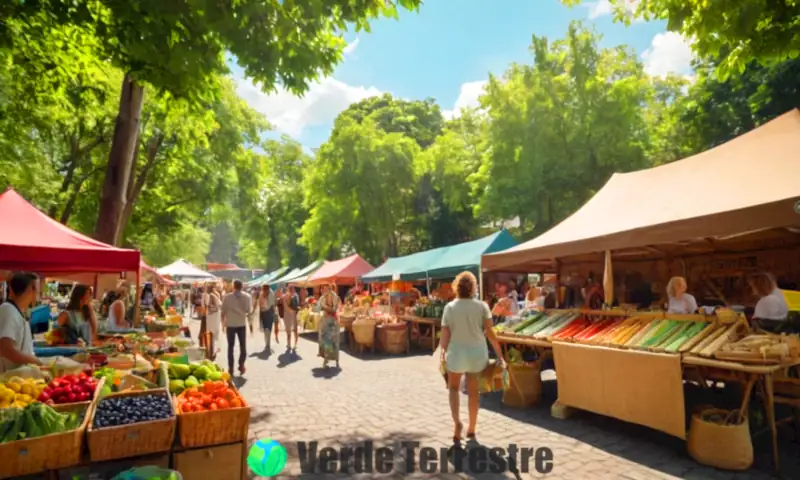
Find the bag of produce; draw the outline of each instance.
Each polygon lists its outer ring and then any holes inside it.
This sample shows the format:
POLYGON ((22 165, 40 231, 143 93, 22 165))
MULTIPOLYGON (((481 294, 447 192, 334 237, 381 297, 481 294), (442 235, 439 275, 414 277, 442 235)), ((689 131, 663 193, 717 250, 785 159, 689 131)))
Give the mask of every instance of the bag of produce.
POLYGON ((138 467, 122 472, 111 480, 182 480, 181 474, 177 471, 154 466, 146 466, 144 467, 138 467))
POLYGON ((0 375, 0 383, 4 383, 15 377, 34 380, 41 379, 46 381, 50 381, 45 374, 38 366, 32 365, 25 365, 6 372, 0 375))

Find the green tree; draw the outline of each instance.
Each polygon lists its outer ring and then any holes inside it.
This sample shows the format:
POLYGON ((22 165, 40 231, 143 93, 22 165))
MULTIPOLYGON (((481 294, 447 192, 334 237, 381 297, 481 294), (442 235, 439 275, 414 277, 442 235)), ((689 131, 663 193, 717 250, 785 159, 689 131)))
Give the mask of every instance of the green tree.
MULTIPOLYGON (((215 89, 216 75, 228 73, 227 52, 233 55, 249 77, 262 84, 264 90, 272 90, 278 83, 294 93, 304 93, 310 81, 322 74, 330 74, 342 57, 344 42, 339 33, 353 23, 357 29, 367 29, 370 17, 397 15, 396 5, 414 9, 420 4, 420 0, 351 0, 345 1, 311 0, 300 3, 295 1, 243 1, 232 4, 212 1, 174 1, 170 2, 130 0, 103 2, 98 0, 60 1, 28 1, 14 0, 0 5, 0 19, 24 22, 46 18, 62 25, 91 26, 103 54, 125 73, 120 96, 120 104, 110 152, 95 235, 101 240, 114 244, 120 240, 132 161, 135 154, 145 85, 151 85, 156 92, 163 91, 198 102, 206 102, 215 89)), ((5 21, 0 24, 0 45, 8 45, 21 41, 5 21)))
POLYGON ((551 42, 547 38, 534 36, 531 48, 534 58, 533 66, 513 64, 502 78, 491 77, 482 104, 490 118, 489 134, 490 150, 473 182, 486 185, 476 209, 479 216, 490 219, 507 219, 519 217, 523 232, 542 232, 578 208, 615 172, 639 169, 649 164, 645 156, 645 146, 648 140, 647 125, 643 113, 647 101, 651 98, 652 85, 633 51, 624 47, 599 49, 597 35, 573 22, 565 39, 551 42))
POLYGON ((387 133, 370 120, 359 122, 349 118, 340 118, 330 140, 320 147, 315 161, 304 180, 305 204, 311 214, 302 228, 302 242, 314 257, 320 258, 340 255, 347 252, 356 251, 370 261, 380 263, 386 255, 396 255, 404 233, 398 226, 409 216, 415 186, 414 159, 420 153, 417 142, 401 133, 387 133))
MULTIPOLYGON (((693 49, 702 57, 720 58, 717 73, 723 81, 733 72, 742 73, 753 60, 766 65, 780 63, 789 59, 796 59, 800 54, 800 2, 784 0, 754 0, 750 1, 730 0, 708 1, 686 0, 612 0, 617 20, 629 22, 636 17, 651 20, 657 19, 666 20, 668 29, 677 32, 692 40, 693 49)), ((578 4, 581 0, 562 0, 567 4, 578 4)))

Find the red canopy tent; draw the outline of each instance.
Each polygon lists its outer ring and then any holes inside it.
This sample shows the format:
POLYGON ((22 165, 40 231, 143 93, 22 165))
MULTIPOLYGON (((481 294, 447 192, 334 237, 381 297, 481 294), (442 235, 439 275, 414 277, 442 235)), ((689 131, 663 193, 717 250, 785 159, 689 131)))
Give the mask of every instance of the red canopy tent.
POLYGON ((116 248, 90 238, 72 230, 47 216, 28 202, 15 191, 10 188, 0 196, 0 265, 0 269, 9 270, 25 270, 40 273, 69 273, 88 272, 107 273, 134 272, 139 273, 141 260, 139 251, 116 248))
POLYGON ((308 283, 312 285, 317 285, 329 282, 339 285, 355 285, 358 278, 374 270, 374 267, 367 262, 357 254, 335 261, 327 262, 308 278, 308 283))

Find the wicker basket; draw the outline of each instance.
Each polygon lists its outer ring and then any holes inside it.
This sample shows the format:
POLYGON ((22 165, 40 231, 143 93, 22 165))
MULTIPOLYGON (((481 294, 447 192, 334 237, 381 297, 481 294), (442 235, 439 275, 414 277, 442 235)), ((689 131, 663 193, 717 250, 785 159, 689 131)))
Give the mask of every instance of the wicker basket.
POLYGON ((65 405, 57 405, 52 408, 61 413, 85 411, 84 418, 79 427, 72 431, 0 444, 0 478, 7 478, 16 477, 75 466, 81 464, 84 441, 84 434, 92 412, 90 401, 65 405))
MULTIPOLYGON (((201 412, 183 413, 178 412, 177 420, 178 434, 181 445, 185 448, 201 447, 239 442, 246 440, 247 436, 251 410, 239 393, 236 391, 244 407, 221 410, 201 412)), ((235 389, 234 385, 228 384, 231 388, 235 389)))
POLYGON ((372 346, 375 338, 375 327, 376 329, 375 321, 370 318, 365 316, 361 316, 354 321, 351 326, 354 337, 356 343, 363 346, 372 346))
POLYGON ((355 316, 351 316, 341 315, 340 314, 339 319, 340 326, 348 330, 352 330, 352 325, 356 318, 355 316))
POLYGON ((385 324, 378 327, 378 341, 381 349, 390 354, 399 354, 407 351, 408 341, 408 330, 405 322, 394 324, 385 324))
POLYGON ((692 417, 687 440, 688 453, 699 463, 717 468, 728 470, 746 470, 752 465, 754 457, 749 427, 749 423, 746 417, 741 423, 724 425, 706 420, 711 415, 717 415, 730 419, 739 414, 738 410, 730 411, 715 409, 709 409, 692 417))
MULTIPOLYGON (((91 418, 87 430, 87 442, 89 447, 90 461, 97 462, 165 452, 171 449, 175 436, 176 422, 173 405, 172 410, 173 416, 167 419, 144 422, 121 426, 94 429, 93 425, 96 409, 100 401, 93 407, 91 418)), ((168 392, 151 389, 150 391, 130 392, 115 394, 105 398, 123 396, 164 395, 169 398, 168 392)))
POLYGON ((542 388, 541 375, 541 366, 539 362, 534 362, 523 364, 511 364, 507 366, 509 384, 503 395, 503 403, 509 406, 520 408, 524 408, 532 406, 536 404, 540 401, 542 388))

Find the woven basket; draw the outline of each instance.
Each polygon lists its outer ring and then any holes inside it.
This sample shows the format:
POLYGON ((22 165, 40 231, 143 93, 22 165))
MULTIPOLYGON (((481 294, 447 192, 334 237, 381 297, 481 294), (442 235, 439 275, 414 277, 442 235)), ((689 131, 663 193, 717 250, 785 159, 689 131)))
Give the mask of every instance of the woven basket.
POLYGON ((349 330, 352 329, 352 325, 356 318, 355 316, 349 316, 341 315, 340 314, 339 319, 340 326, 344 328, 349 330))
MULTIPOLYGON (((173 405, 172 410, 173 416, 167 419, 144 422, 115 427, 93 428, 95 412, 100 401, 93 407, 91 418, 87 430, 87 442, 89 447, 90 461, 95 462, 119 459, 170 451, 175 437, 176 421, 173 405)), ((150 390, 151 391, 129 392, 111 395, 107 398, 121 396, 139 396, 155 394, 169 396, 166 391, 150 390)))
POLYGON ((385 324, 378 327, 378 342, 382 350, 390 354, 398 354, 407 351, 408 333, 406 322, 396 324, 385 324))
POLYGON ((539 362, 535 362, 524 364, 511 364, 507 366, 509 381, 508 388, 504 390, 503 399, 503 403, 509 406, 520 408, 526 408, 535 405, 540 401, 542 388, 540 366, 539 362))
POLYGON ((730 419, 739 414, 738 410, 731 411, 715 409, 709 409, 692 417, 687 440, 688 451, 692 458, 701 464, 727 470, 745 470, 752 466, 754 458, 752 442, 747 417, 739 424, 723 425, 706 420, 711 415, 715 414, 730 419))
POLYGON ((356 343, 363 346, 372 346, 375 338, 375 328, 376 328, 374 320, 368 317, 363 316, 357 318, 353 323, 351 327, 356 343))
POLYGON ((57 405, 52 408, 61 413, 85 411, 84 418, 80 426, 72 431, 0 444, 0 478, 7 478, 16 477, 75 466, 81 464, 84 441, 84 434, 92 413, 90 401, 65 405, 57 405))
MULTIPOLYGON (((247 439, 251 408, 246 405, 244 398, 238 395, 244 406, 240 408, 202 412, 178 413, 177 419, 178 435, 182 446, 186 448, 200 447, 240 442, 247 439)), ((230 383, 230 388, 236 388, 230 383)))

